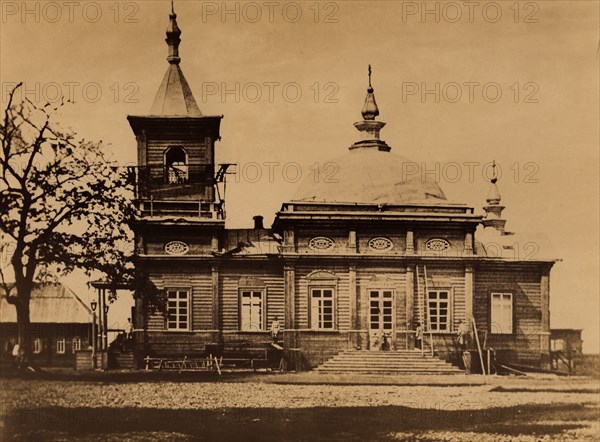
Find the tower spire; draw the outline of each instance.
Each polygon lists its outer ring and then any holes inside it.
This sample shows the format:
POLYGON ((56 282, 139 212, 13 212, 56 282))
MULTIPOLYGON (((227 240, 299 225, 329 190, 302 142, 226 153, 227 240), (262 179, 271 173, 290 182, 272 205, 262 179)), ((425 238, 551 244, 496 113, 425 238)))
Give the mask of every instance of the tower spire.
POLYGON ((173 0, 171 0, 171 13, 169 16, 170 21, 166 33, 166 41, 169 47, 167 60, 171 64, 178 64, 181 60, 179 56, 179 45, 181 41, 180 37, 181 35, 181 31, 176 21, 177 15, 174 10, 174 5, 173 0))
POLYGON ((150 111, 151 115, 190 116, 202 116, 189 86, 179 65, 181 60, 179 56, 179 48, 181 31, 177 23, 177 15, 174 10, 174 5, 172 0, 171 1, 171 10, 169 16, 169 24, 166 31, 166 42, 168 46, 168 55, 167 60, 169 63, 167 71, 159 88, 156 95, 150 111))
POLYGON ((501 196, 497 185, 498 177, 497 165, 495 161, 492 162, 492 178, 489 180, 491 185, 486 199, 487 205, 483 208, 486 214, 482 222, 485 229, 490 228, 497 230, 503 235, 505 232, 505 228, 506 220, 502 218, 502 213, 505 207, 500 204, 501 200, 501 196))

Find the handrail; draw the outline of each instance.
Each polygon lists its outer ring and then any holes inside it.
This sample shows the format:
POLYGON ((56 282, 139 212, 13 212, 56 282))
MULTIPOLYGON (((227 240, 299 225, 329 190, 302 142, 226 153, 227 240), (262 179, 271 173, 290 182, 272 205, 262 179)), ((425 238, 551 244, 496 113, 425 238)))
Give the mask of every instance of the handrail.
POLYGON ((431 356, 434 356, 434 347, 433 336, 431 328, 431 324, 430 311, 428 303, 428 293, 427 276, 427 272, 426 267, 424 264, 425 291, 424 296, 424 300, 427 317, 427 326, 429 331, 430 339, 431 356))
POLYGON ((423 309, 423 301, 419 299, 421 295, 421 289, 419 271, 419 266, 417 263, 416 268, 417 290, 417 295, 419 307, 419 315, 421 331, 421 353, 424 357, 424 341, 423 324, 424 320, 423 309))
POLYGON ((473 323, 473 327, 477 345, 479 357, 483 375, 485 376, 486 372, 483 359, 482 351, 481 347, 477 330, 476 323, 474 317, 470 317, 473 323))

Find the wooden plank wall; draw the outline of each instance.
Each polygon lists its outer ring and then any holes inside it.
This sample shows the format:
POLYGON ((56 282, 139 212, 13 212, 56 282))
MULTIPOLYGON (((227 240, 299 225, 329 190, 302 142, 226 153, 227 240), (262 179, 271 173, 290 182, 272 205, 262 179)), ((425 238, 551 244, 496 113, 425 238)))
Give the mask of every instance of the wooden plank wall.
POLYGON ((251 267, 243 263, 238 265, 230 264, 222 265, 220 269, 220 294, 221 304, 220 312, 222 329, 226 331, 239 331, 239 290, 244 283, 240 278, 245 278, 260 281, 265 290, 266 312, 266 323, 263 328, 268 331, 276 315, 283 326, 284 318, 284 292, 283 269, 279 266, 264 265, 260 267, 256 266, 251 267))
POLYGON ((311 272, 316 271, 325 271, 334 274, 336 278, 336 289, 337 299, 335 316, 338 330, 348 330, 351 326, 350 310, 349 287, 349 270, 348 266, 341 266, 329 265, 317 266, 309 264, 303 264, 296 267, 296 277, 295 286, 296 290, 295 309, 295 328, 304 329, 310 328, 309 319, 309 286, 311 283, 308 277, 311 272))
MULTIPOLYGON (((426 264, 428 281, 427 286, 428 290, 443 289, 450 289, 452 294, 452 328, 449 333, 454 332, 457 328, 461 321, 465 320, 465 302, 464 269, 463 264, 455 265, 445 265, 438 263, 426 264)), ((417 288, 417 276, 415 270, 414 301, 414 311, 413 324, 420 320, 420 303, 417 288)), ((419 281, 421 294, 424 294, 424 266, 419 264, 419 281)), ((423 316, 426 320, 426 312, 423 304, 423 316)))
POLYGON ((480 333, 488 331, 488 344, 497 350, 515 353, 520 361, 539 361, 542 352, 541 341, 542 332, 541 291, 540 287, 541 273, 538 268, 531 266, 521 266, 513 265, 509 267, 500 265, 495 267, 489 266, 475 268, 474 279, 474 313, 480 333), (491 330, 490 317, 490 301, 492 292, 502 292, 513 293, 513 334, 490 334, 491 330))
POLYGON ((153 133, 148 135, 147 142, 147 164, 150 166, 162 166, 164 162, 164 152, 171 146, 183 146, 188 155, 188 164, 205 164, 210 162, 210 150, 207 141, 209 140, 191 138, 186 132, 176 133, 170 131, 167 133, 153 133))

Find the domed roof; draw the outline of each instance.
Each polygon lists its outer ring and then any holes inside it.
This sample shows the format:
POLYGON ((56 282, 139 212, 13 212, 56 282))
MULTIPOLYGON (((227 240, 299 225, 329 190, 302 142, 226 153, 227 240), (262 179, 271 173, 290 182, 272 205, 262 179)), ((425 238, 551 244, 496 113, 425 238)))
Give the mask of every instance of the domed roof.
POLYGON ((446 197, 437 183, 431 180, 422 178, 419 164, 393 153, 368 147, 353 149, 339 158, 321 164, 317 172, 309 174, 301 183, 292 201, 307 201, 335 203, 367 203, 382 204, 433 203, 446 201, 446 197))
POLYGON ((391 148, 378 136, 385 123, 374 119, 380 114, 371 82, 371 68, 369 64, 369 85, 362 113, 363 120, 354 124, 362 135, 362 139, 349 147, 350 151, 340 158, 321 164, 317 172, 309 174, 300 185, 291 201, 303 201, 335 203, 355 203, 400 205, 414 203, 434 204, 437 202, 446 201, 446 197, 436 182, 429 179, 429 174, 422 174, 419 164, 390 152, 391 148))

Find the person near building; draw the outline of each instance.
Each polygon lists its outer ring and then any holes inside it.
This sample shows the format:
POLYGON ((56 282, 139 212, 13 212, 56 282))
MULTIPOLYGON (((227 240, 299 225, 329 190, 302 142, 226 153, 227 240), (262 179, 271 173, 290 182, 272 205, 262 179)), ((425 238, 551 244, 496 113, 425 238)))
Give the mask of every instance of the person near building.
POLYGON ((278 338, 278 335, 280 331, 280 325, 277 315, 273 321, 272 320, 270 332, 271 330, 271 336, 273 340, 273 342, 277 342, 278 338))
POLYGON ((458 344, 460 348, 463 352, 467 350, 469 343, 470 334, 469 327, 466 321, 463 320, 460 324, 457 331, 457 338, 458 344))

